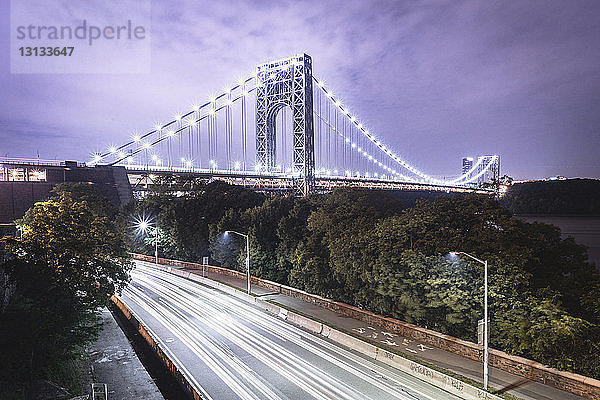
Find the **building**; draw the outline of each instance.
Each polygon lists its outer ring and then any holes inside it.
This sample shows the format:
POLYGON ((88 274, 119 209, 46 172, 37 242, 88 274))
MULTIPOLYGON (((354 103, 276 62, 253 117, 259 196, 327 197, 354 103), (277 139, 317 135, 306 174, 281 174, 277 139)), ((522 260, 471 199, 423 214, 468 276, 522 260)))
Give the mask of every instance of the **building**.
POLYGON ((100 166, 88 167, 83 163, 71 161, 8 159, 0 157, 0 226, 12 224, 15 219, 21 218, 30 207, 37 202, 45 200, 54 186, 63 182, 83 182, 95 185, 103 192, 109 201, 117 207, 134 199, 125 167, 100 166))
POLYGON ((470 171, 473 166, 474 159, 471 157, 463 157, 462 160, 462 170, 461 174, 463 175, 470 171))

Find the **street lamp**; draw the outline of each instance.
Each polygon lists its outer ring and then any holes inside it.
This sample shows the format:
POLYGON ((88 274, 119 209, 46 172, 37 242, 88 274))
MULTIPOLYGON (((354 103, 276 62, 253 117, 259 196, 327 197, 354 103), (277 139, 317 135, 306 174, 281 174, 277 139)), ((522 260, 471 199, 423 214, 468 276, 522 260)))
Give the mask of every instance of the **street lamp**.
POLYGON ((247 292, 250 296, 251 292, 250 269, 250 264, 249 243, 249 235, 243 234, 235 231, 231 231, 230 230, 223 232, 226 236, 230 233, 236 234, 246 238, 246 252, 247 254, 245 262, 246 262, 247 282, 247 292))
POLYGON ((484 337, 483 341, 484 349, 483 374, 484 386, 484 390, 488 391, 489 376, 489 372, 488 365, 489 361, 488 354, 488 340, 489 336, 488 323, 488 265, 487 260, 481 260, 467 253, 463 252, 450 252, 451 256, 456 256, 461 254, 470 258, 484 265, 484 337))
MULTIPOLYGON (((141 218, 137 218, 135 226, 136 226, 136 232, 145 234, 152 226, 152 219, 141 218)), ((158 268, 158 226, 154 227, 155 245, 155 263, 158 268)))

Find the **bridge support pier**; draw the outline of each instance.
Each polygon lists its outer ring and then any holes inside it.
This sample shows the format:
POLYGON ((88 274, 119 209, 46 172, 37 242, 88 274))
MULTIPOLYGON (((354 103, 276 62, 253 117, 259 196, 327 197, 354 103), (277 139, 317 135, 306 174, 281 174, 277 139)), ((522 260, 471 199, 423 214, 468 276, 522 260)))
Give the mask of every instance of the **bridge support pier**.
POLYGON ((276 119, 277 115, 283 107, 287 106, 292 110, 293 126, 293 174, 297 183, 297 190, 306 196, 314 191, 315 176, 313 108, 312 73, 312 62, 310 56, 304 54, 264 64, 257 67, 256 139, 257 167, 263 171, 273 172, 277 164, 276 155, 276 119))

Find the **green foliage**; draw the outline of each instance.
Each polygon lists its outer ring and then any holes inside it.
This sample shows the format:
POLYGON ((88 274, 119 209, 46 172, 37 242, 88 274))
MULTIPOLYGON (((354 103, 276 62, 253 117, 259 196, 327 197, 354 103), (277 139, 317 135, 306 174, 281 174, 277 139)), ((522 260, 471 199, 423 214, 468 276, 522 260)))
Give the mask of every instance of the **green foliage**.
POLYGON ((511 186, 501 201, 503 206, 509 209, 516 214, 555 214, 600 215, 600 180, 592 179, 567 179, 569 180, 541 181, 519 183, 511 186))
MULTIPOLYGON (((185 186, 189 189, 182 194, 173 189, 182 189, 182 186, 164 186, 162 191, 149 195, 132 208, 123 210, 125 220, 132 233, 134 229, 132 223, 134 217, 138 215, 144 215, 152 217, 155 223, 164 233, 164 241, 159 238, 159 256, 167 255, 171 257, 196 261, 201 261, 202 257, 209 255, 210 238, 223 232, 210 232, 210 226, 216 224, 230 210, 244 210, 262 204, 265 199, 263 195, 241 187, 229 185, 223 182, 217 181, 208 184, 204 184, 193 180, 185 181, 185 186)), ((139 236, 133 239, 130 243, 131 249, 148 254, 154 254, 154 247, 139 236)))
POLYGON ((15 291, 8 308, 2 315, 0 338, 4 350, 0 356, 2 379, 29 379, 51 375, 53 369, 79 356, 82 346, 95 338, 99 328, 97 308, 106 305, 110 295, 122 289, 128 280, 128 271, 131 266, 121 232, 108 214, 110 208, 94 186, 78 185, 70 186, 64 185, 55 190, 56 197, 34 205, 18 223, 24 230, 21 238, 3 238, 2 243, 9 255, 3 266, 14 285, 15 291))
MULTIPOLYGON (((223 231, 231 230, 250 234, 251 273, 260 277, 297 287, 304 290, 471 341, 476 340, 477 321, 483 318, 483 266, 465 257, 447 258, 449 251, 465 251, 489 262, 489 294, 492 346, 511 353, 529 357, 552 366, 596 377, 600 376, 599 337, 600 277, 594 266, 587 261, 586 249, 570 239, 562 239, 558 228, 550 225, 525 223, 490 197, 469 195, 437 198, 433 201, 420 200, 413 208, 404 209, 399 200, 387 192, 350 189, 337 189, 326 195, 307 198, 282 197, 268 198, 248 193, 243 189, 216 183, 199 187, 198 191, 178 197, 168 191, 144 199, 138 210, 158 216, 159 224, 173 245, 159 243, 159 249, 169 256, 196 259, 210 251, 213 261, 230 268, 245 270, 246 239, 232 234, 224 241, 223 231)), ((153 254, 153 248, 147 247, 148 254, 153 254)))

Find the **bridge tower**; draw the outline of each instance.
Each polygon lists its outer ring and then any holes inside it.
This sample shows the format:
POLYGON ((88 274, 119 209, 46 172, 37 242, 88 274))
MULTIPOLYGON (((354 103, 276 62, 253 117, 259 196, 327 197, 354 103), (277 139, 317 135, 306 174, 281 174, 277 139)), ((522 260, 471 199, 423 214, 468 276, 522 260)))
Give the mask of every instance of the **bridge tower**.
POLYGON ((315 167, 314 150, 313 102, 312 79, 312 67, 311 56, 303 54, 263 64, 257 67, 256 122, 256 154, 258 167, 268 172, 274 171, 276 164, 276 116, 283 107, 288 106, 292 110, 293 126, 293 168, 294 180, 299 190, 303 195, 307 195, 313 191, 315 179, 314 172, 315 167))

